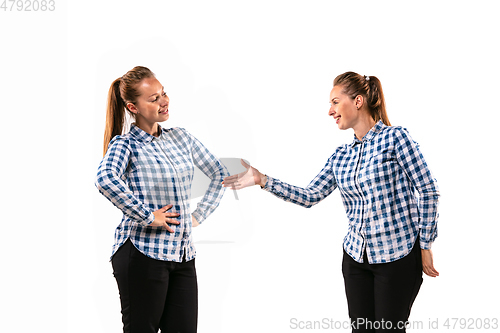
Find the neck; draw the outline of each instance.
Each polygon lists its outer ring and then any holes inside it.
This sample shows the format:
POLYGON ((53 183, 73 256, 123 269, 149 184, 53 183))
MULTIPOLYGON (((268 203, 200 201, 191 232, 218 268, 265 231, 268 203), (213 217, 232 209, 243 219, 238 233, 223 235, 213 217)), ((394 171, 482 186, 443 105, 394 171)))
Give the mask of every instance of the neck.
POLYGON ((157 137, 159 136, 159 126, 157 122, 151 123, 146 123, 138 121, 138 119, 136 119, 136 125, 141 129, 151 135, 157 137))
POLYGON ((364 139, 363 138, 370 130, 375 124, 375 120, 369 116, 368 117, 364 117, 358 121, 358 123, 353 127, 355 134, 356 137, 360 140, 364 139))

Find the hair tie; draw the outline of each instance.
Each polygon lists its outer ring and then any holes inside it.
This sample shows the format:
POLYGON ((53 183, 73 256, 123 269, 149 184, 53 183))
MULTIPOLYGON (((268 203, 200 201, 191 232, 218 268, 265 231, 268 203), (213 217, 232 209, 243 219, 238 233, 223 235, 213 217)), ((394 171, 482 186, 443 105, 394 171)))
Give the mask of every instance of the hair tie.
POLYGON ((365 76, 365 80, 368 81, 370 80, 370 77, 369 76, 365 76))

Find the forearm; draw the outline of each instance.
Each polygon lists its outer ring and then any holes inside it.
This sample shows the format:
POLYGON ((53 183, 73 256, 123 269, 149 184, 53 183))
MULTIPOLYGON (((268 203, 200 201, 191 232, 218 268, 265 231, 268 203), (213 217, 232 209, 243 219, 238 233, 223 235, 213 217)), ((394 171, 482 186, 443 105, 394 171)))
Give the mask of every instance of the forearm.
POLYGON ((290 202, 304 207, 309 208, 318 203, 327 196, 335 189, 335 185, 331 183, 320 184, 314 180, 305 188, 300 187, 289 184, 269 176, 265 176, 259 185, 261 185, 264 190, 287 202, 290 202))
POLYGON ((192 216, 196 218, 197 222, 201 224, 218 206, 223 196, 225 189, 222 184, 222 180, 229 175, 229 174, 225 166, 217 159, 216 159, 209 170, 213 172, 206 175, 211 179, 209 186, 202 199, 198 204, 196 208, 192 213, 192 216))

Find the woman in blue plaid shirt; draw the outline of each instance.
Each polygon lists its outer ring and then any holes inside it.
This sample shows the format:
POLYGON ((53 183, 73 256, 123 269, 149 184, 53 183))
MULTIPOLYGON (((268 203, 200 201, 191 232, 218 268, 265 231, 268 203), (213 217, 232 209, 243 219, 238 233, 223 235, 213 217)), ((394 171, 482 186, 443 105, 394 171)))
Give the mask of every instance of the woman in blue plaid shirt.
POLYGON ((378 332, 387 330, 405 332, 405 324, 409 317, 411 307, 422 283, 422 271, 433 278, 439 275, 433 264, 431 245, 437 236, 437 228, 439 189, 416 143, 405 128, 391 126, 386 113, 384 97, 380 81, 375 76, 363 76, 353 72, 346 72, 335 79, 330 95, 331 106, 329 112, 340 129, 354 129, 354 142, 338 147, 317 176, 304 188, 291 185, 264 174, 242 161, 247 171, 224 179, 224 186, 238 189, 257 184, 267 191, 284 200, 307 207, 315 205, 337 188, 341 193, 349 222, 348 231, 343 243, 344 252, 342 268, 349 311, 353 332, 378 332))
POLYGON ((197 332, 197 282, 195 266, 195 251, 191 236, 192 227, 202 223, 217 207, 224 191, 221 182, 228 173, 222 163, 203 146, 199 141, 183 128, 164 129, 158 124, 169 119, 169 98, 160 83, 149 69, 138 66, 113 82, 109 91, 104 144, 104 157, 98 169, 96 185, 100 192, 124 213, 122 220, 116 229, 111 261, 120 294, 124 332, 150 333, 155 332, 197 332), (193 178, 194 165, 212 180, 206 193, 192 213, 190 209, 191 185, 193 178), (126 111, 135 121, 128 133, 122 134, 126 111))

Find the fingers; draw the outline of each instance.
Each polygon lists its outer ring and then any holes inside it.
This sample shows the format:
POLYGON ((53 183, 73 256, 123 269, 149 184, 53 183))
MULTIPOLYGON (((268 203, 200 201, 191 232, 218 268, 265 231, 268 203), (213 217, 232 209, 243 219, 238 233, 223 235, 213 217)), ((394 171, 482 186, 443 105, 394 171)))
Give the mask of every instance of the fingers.
POLYGON ((224 185, 224 187, 228 187, 232 189, 233 190, 238 190, 242 188, 242 187, 239 183, 235 182, 230 184, 224 185))
POLYGON ((439 276, 439 272, 432 266, 426 266, 428 267, 423 267, 423 270, 425 274, 431 277, 435 277, 439 276))
POLYGON ((224 178, 222 183, 225 184, 230 184, 234 182, 238 179, 238 174, 234 175, 232 175, 224 178))
MULTIPOLYGON (((178 225, 181 223, 179 221, 167 218, 166 218, 164 222, 163 226, 168 232, 172 233, 175 231, 167 224, 171 224, 178 225)), ((173 212, 172 214, 174 214, 173 212)))
POLYGON ((222 183, 223 186, 226 187, 230 187, 233 189, 234 189, 239 185, 238 183, 239 175, 235 175, 231 176, 225 177, 222 183))
POLYGON ((161 227, 165 228, 168 232, 174 232, 174 230, 167 224, 171 224, 178 225, 181 223, 177 220, 171 218, 175 217, 179 217, 180 215, 179 213, 173 212, 166 212, 169 210, 173 207, 173 204, 169 204, 161 208, 154 212, 155 218, 155 219, 152 224, 153 227, 161 227))
POLYGON ((237 181, 238 180, 240 176, 239 174, 234 174, 236 175, 232 175, 224 178, 223 182, 224 184, 228 183, 232 183, 237 181))
POLYGON ((240 160, 241 164, 247 169, 251 166, 244 161, 246 160, 240 159, 240 160))
POLYGON ((175 220, 167 218, 166 221, 166 223, 179 225, 181 223, 177 220, 175 220))
POLYGON ((439 274, 433 269, 426 268, 428 269, 423 269, 424 273, 428 276, 433 277, 437 277, 439 274))
POLYGON ((174 205, 170 204, 168 205, 167 205, 161 208, 161 210, 167 211, 168 210, 172 208, 173 206, 174 205))

